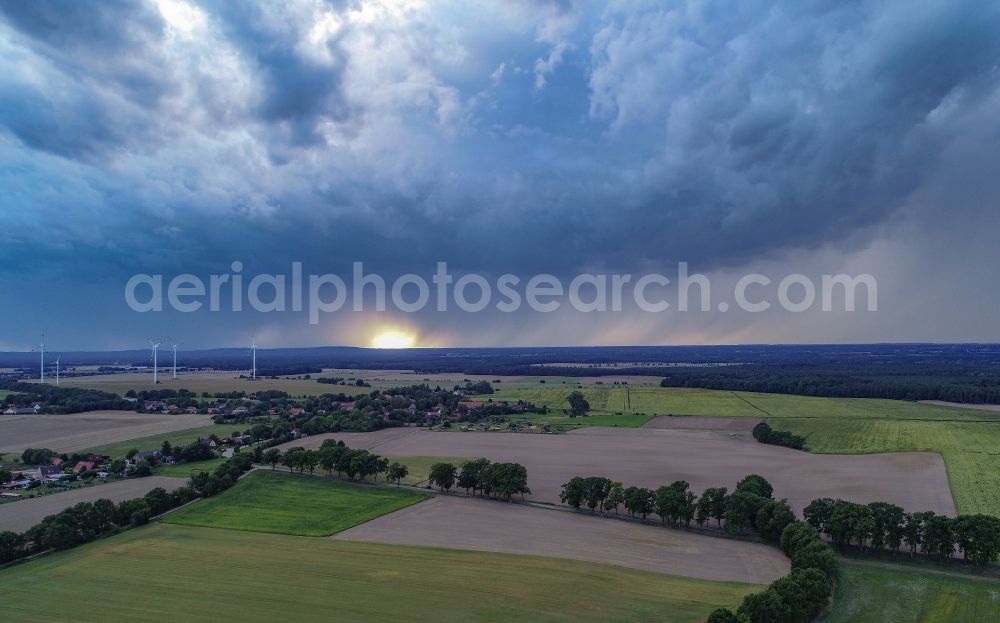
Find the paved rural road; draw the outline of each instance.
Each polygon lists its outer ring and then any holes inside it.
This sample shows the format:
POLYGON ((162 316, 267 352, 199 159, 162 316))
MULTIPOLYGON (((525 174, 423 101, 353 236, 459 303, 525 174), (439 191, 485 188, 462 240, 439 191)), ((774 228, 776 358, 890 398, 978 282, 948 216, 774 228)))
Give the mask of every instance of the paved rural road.
POLYGON ((481 456, 494 461, 512 461, 526 465, 533 500, 559 503, 560 486, 574 476, 602 475, 632 485, 654 488, 681 479, 686 480, 697 494, 708 487, 725 486, 732 490, 740 478, 753 472, 762 475, 773 484, 775 498, 786 498, 799 514, 811 500, 822 497, 842 498, 862 503, 885 500, 910 510, 923 509, 954 516, 955 509, 943 460, 935 453, 895 453, 856 455, 813 454, 756 442, 746 434, 734 437, 723 431, 636 429, 592 427, 561 435, 489 433, 430 432, 412 428, 397 428, 368 433, 342 433, 305 438, 286 444, 316 449, 326 438, 335 438, 354 448, 366 448, 383 455, 408 456, 481 456))
POLYGON ((154 488, 161 487, 169 491, 186 485, 188 479, 160 476, 123 480, 101 485, 96 485, 35 498, 0 504, 0 531, 8 530, 22 532, 36 524, 47 516, 59 512, 80 502, 90 502, 104 498, 117 502, 143 496, 154 488))
POLYGON ((574 513, 556 511, 478 499, 437 496, 429 500, 378 518, 335 535, 333 539, 366 541, 557 557, 623 566, 637 569, 704 579, 766 584, 790 572, 790 562, 778 549, 761 544, 722 538, 574 513))

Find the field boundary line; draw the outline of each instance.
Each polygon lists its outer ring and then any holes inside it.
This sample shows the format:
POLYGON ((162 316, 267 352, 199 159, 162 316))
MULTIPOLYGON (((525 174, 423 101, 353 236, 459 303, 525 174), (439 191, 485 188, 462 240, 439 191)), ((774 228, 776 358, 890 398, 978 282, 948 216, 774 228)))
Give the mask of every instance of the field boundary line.
POLYGON ((745 398, 737 392, 731 392, 733 396, 734 396, 748 405, 752 408, 763 413, 768 417, 776 417, 764 409, 756 405, 745 398))
POLYGON ((845 556, 841 554, 839 558, 847 563, 884 569, 891 571, 907 571, 917 573, 925 573, 934 575, 964 579, 973 579, 987 582, 1000 583, 1000 578, 997 574, 998 565, 994 564, 989 565, 986 570, 989 574, 981 574, 973 572, 951 571, 943 569, 916 564, 869 559, 863 557, 845 556))

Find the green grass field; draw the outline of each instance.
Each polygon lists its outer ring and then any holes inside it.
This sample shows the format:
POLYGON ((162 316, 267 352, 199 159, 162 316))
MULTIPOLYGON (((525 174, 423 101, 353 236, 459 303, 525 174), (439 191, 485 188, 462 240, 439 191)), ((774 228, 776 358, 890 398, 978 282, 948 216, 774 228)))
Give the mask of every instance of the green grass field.
POLYGON ((475 457, 424 456, 423 456, 390 456, 388 460, 398 462, 407 466, 409 471, 408 476, 401 480, 401 484, 415 485, 423 483, 428 480, 431 465, 441 462, 449 462, 459 467, 466 462, 474 459, 475 457))
POLYGON ((568 408, 567 397, 573 391, 582 391, 591 406, 591 412, 596 415, 621 414, 753 417, 818 418, 875 418, 931 420, 1000 421, 1000 413, 921 404, 913 402, 891 400, 832 398, 681 388, 608 386, 585 386, 580 390, 574 385, 554 387, 544 385, 504 384, 494 394, 477 396, 477 400, 511 401, 524 400, 560 411, 568 408))
POLYGON ((212 472, 217 467, 226 461, 227 459, 221 457, 188 463, 181 463, 170 465, 162 465, 153 469, 154 475, 188 478, 196 471, 212 472))
POLYGON ((165 522, 185 525, 308 536, 328 536, 383 515, 427 499, 429 495, 409 490, 352 484, 337 480, 283 472, 262 470, 249 475, 220 495, 197 502, 164 517, 165 522))
POLYGON ((88 449, 87 451, 106 455, 115 458, 123 458, 128 451, 134 448, 142 451, 159 450, 164 440, 169 440, 172 445, 185 445, 214 434, 220 437, 227 437, 237 430, 241 429, 241 425, 217 425, 212 424, 183 430, 138 438, 130 440, 103 445, 88 449))
POLYGON ((1000 581, 959 575, 943 575, 925 571, 882 568, 873 564, 843 561, 840 580, 837 588, 831 613, 822 619, 823 623, 990 623, 1000 620, 1000 581))
POLYGON ((940 453, 945 461, 954 498, 960 513, 985 513, 1000 515, 1000 422, 893 420, 807 419, 777 418, 768 420, 772 427, 793 432, 806 437, 808 449, 813 452, 842 454, 908 451, 927 451, 940 453))
POLYGON ((171 525, 158 523, 0 571, 0 603, 5 619, 22 623, 48 623, 52 621, 138 621, 175 615, 191 623, 298 621, 340 621, 458 623, 470 622, 631 622, 700 623, 716 605, 735 607, 754 587, 743 584, 704 581, 560 559, 340 541, 171 525))

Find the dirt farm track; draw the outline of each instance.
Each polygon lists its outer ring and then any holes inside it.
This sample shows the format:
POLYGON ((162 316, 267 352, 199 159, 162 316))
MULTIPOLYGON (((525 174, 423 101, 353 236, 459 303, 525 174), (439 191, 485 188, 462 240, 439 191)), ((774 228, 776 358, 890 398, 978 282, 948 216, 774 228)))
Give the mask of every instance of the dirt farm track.
POLYGON ((733 436, 723 431, 604 428, 592 427, 561 435, 491 433, 430 432, 411 428, 387 429, 371 433, 342 433, 304 438, 284 445, 317 448, 327 437, 342 440, 350 447, 368 449, 381 455, 408 456, 481 456, 494 461, 512 461, 526 465, 532 494, 529 499, 558 503, 561 485, 574 476, 602 475, 632 485, 654 488, 678 480, 686 480, 697 494, 710 486, 734 487, 738 480, 749 473, 758 473, 773 483, 775 498, 786 498, 798 514, 813 499, 821 497, 841 498, 858 502, 887 501, 909 509, 921 509, 954 516, 956 512, 942 458, 938 454, 921 452, 856 455, 814 454, 758 443, 747 435, 733 436))
POLYGON ((438 496, 430 500, 378 518, 335 535, 335 539, 368 541, 559 557, 624 566, 638 569, 710 580, 740 581, 757 584, 766 584, 789 572, 789 560, 777 549, 766 545, 726 539, 572 513, 541 509, 528 506, 446 496, 438 496))

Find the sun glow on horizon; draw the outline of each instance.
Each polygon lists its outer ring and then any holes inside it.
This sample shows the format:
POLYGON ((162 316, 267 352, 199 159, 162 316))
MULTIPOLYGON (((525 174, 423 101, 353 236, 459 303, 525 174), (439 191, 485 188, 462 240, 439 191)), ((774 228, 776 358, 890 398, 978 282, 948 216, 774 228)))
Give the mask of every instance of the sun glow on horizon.
POLYGON ((376 334, 371 343, 373 348, 382 349, 401 349, 410 348, 415 345, 416 337, 412 334, 397 330, 384 330, 376 334))

